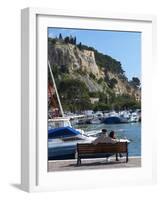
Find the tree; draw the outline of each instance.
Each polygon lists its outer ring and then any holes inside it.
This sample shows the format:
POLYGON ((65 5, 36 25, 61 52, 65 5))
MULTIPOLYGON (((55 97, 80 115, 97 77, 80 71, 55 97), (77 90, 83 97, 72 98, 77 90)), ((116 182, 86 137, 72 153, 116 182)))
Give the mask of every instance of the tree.
POLYGON ((78 45, 79 50, 82 50, 82 44, 81 41, 78 45))
POLYGON ((54 38, 51 39, 51 44, 54 45, 56 44, 56 39, 54 38))
POLYGON ((74 37, 73 42, 74 45, 76 45, 76 37, 74 37))
MULTIPOLYGON (((60 72, 59 70, 59 66, 56 64, 55 64, 51 67, 54 78, 58 79, 57 78, 60 72)), ((48 71, 49 73, 49 70, 48 71)), ((50 74, 50 76, 51 76, 51 75, 50 74)))
POLYGON ((131 81, 129 82, 131 86, 132 84, 132 86, 137 88, 140 87, 141 83, 140 84, 140 79, 136 77, 133 77, 131 81))
POLYGON ((62 104, 66 106, 65 107, 72 111, 72 112, 85 110, 90 108, 91 107, 91 103, 90 101, 88 88, 86 87, 85 83, 79 80, 69 78, 65 80, 63 80, 61 81, 58 87, 58 91, 61 99, 62 104))
POLYGON ((108 84, 111 89, 113 89, 118 82, 115 78, 111 78, 113 79, 110 79, 108 84))
POLYGON ((91 71, 89 75, 90 77, 90 78, 94 79, 95 81, 96 77, 91 71))
POLYGON ((70 38, 70 43, 73 44, 73 40, 74 42, 72 35, 70 35, 70 36, 69 40, 70 38))
POLYGON ((70 41, 69 37, 67 37, 69 36, 65 37, 64 41, 66 41, 64 42, 68 44, 70 41))
POLYGON ((89 96, 93 98, 99 98, 100 96, 100 92, 89 92, 89 96))
POLYGON ((106 111, 111 109, 110 105, 103 103, 98 102, 98 104, 97 102, 94 106, 94 111, 101 111, 99 110, 103 111, 106 111))
POLYGON ((61 65, 60 68, 60 72, 63 73, 69 73, 69 70, 67 65, 61 65))
POLYGON ((134 99, 136 98, 134 98, 129 95, 123 94, 125 95, 120 95, 114 98, 112 102, 113 102, 112 104, 114 109, 117 110, 132 109, 141 108, 141 106, 140 102, 138 102, 134 99))
POLYGON ((74 41, 72 37, 70 39, 70 43, 73 44, 74 44, 74 41))
POLYGON ((98 79, 97 83, 100 84, 105 80, 101 77, 102 78, 98 79))
POLYGON ((62 40, 63 38, 61 32, 59 35, 59 40, 62 40))

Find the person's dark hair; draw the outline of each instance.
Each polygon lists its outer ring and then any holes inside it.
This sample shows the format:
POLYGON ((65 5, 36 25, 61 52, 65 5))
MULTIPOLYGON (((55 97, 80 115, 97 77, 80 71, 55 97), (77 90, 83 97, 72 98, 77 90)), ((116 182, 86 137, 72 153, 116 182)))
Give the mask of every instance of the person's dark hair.
POLYGON ((107 133, 107 129, 102 129, 102 133, 107 133))
POLYGON ((116 132, 112 131, 109 133, 109 137, 113 138, 114 139, 115 139, 115 135, 114 137, 115 133, 116 132))

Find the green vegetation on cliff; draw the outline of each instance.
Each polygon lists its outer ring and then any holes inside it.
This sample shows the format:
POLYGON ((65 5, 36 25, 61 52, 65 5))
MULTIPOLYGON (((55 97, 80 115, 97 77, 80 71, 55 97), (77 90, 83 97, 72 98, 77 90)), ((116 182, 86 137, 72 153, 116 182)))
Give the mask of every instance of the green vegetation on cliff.
MULTIPOLYGON (((140 85, 140 80, 135 76, 130 82, 125 75, 121 63, 115 59, 107 55, 102 54, 92 47, 87 46, 82 44, 83 43, 76 44, 76 38, 71 36, 63 39, 61 35, 59 35, 59 39, 55 38, 49 38, 48 42, 49 46, 49 50, 51 62, 52 71, 54 76, 58 91, 62 105, 64 110, 73 112, 91 109, 96 110, 109 110, 114 109, 116 110, 129 109, 141 108, 140 101, 136 100, 135 93, 139 89, 140 85), (81 66, 73 69, 73 57, 77 57, 78 61, 82 56, 85 50, 94 52, 94 58, 96 63, 103 75, 98 78, 96 74, 89 72, 81 66), (120 83, 123 85, 122 87, 126 88, 127 93, 116 93, 116 89, 120 83), (92 103, 90 98, 95 98, 99 100, 93 103, 92 103), (98 90, 90 90, 89 87, 91 88, 95 86, 98 90), (73 51, 69 44, 73 45, 73 51), (53 58, 52 56, 57 56, 57 58, 53 58), (112 75, 112 78, 109 74, 109 71, 112 75), (70 55, 71 51, 74 54, 70 55), (82 54, 78 55, 80 51, 82 54), (62 58, 62 64, 60 61, 62 58)), ((50 74, 48 74, 49 79, 50 81, 50 74)))
MULTIPOLYGON (((86 46, 87 45, 81 45, 81 50, 89 50, 94 52, 97 65, 100 67, 106 69, 104 70, 108 70, 114 73, 124 75, 124 70, 123 70, 120 62, 110 56, 106 55, 105 55, 102 53, 98 52, 95 48, 86 46)), ((79 49, 80 44, 76 46, 78 46, 79 49)))

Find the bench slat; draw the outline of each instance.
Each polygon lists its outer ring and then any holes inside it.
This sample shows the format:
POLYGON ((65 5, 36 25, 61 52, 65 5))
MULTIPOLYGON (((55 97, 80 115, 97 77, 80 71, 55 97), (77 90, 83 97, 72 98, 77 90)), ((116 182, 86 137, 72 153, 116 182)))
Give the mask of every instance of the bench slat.
POLYGON ((115 144, 95 144, 97 145, 91 144, 78 144, 77 147, 77 152, 82 153, 90 152, 93 153, 91 152, 96 153, 107 153, 105 152, 114 153, 122 153, 127 152, 127 147, 125 143, 117 143, 115 144))
POLYGON ((108 143, 93 144, 89 143, 78 143, 77 146, 78 159, 77 162, 79 165, 81 162, 81 158, 92 158, 90 157, 95 156, 97 157, 99 153, 99 157, 100 157, 102 153, 102 157, 105 157, 108 153, 112 153, 117 155, 117 153, 126 153, 126 162, 128 162, 128 146, 127 142, 119 142, 114 144, 108 143))

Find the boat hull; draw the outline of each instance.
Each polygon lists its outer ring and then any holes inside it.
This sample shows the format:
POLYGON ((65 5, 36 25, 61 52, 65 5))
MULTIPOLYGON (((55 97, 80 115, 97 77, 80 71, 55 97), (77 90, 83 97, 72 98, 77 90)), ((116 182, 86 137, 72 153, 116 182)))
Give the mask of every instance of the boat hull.
POLYGON ((74 129, 70 127, 59 127, 61 128, 57 128, 48 130, 48 160, 60 160, 69 159, 73 159, 75 158, 76 150, 77 143, 88 143, 92 142, 95 138, 80 133, 79 131, 74 129))
POLYGON ((61 147, 56 147, 48 148, 48 160, 60 160, 71 159, 75 159, 76 148, 76 144, 74 145, 72 145, 63 147, 59 146, 61 147))
POLYGON ((108 117, 104 119, 103 122, 103 123, 108 124, 115 124, 122 123, 120 118, 118 117, 108 117))

